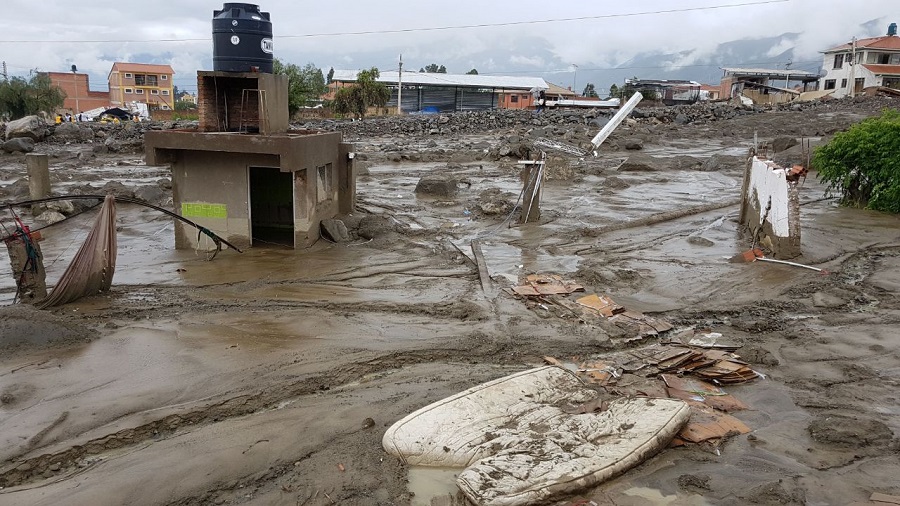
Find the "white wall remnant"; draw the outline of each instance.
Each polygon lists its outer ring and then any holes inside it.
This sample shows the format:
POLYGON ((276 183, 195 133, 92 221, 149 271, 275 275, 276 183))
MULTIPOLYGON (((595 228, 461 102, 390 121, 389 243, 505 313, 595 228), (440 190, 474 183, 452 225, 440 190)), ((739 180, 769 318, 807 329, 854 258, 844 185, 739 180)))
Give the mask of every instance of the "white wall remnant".
POLYGON ((796 183, 787 180, 788 171, 772 162, 754 156, 748 162, 747 172, 745 176, 741 213, 741 224, 747 227, 757 242, 765 248, 771 250, 776 258, 793 258, 800 255, 800 238, 799 199, 796 183))

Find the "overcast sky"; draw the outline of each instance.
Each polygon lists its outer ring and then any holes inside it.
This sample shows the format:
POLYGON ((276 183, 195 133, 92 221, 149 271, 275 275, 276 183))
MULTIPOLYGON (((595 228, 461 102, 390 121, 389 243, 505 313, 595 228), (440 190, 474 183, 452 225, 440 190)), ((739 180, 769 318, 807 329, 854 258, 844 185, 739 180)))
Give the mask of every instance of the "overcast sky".
MULTIPOLYGON (((424 0, 345 0, 330 2, 283 0, 259 0, 263 10, 271 13, 275 37, 275 56, 300 65, 311 62, 325 70, 367 68, 396 69, 398 54, 403 53, 404 69, 416 70, 432 62, 446 65, 450 73, 463 73, 474 67, 482 73, 538 76, 563 85, 594 80, 604 82, 604 68, 622 66, 639 54, 687 52, 668 65, 687 66, 708 59, 722 42, 791 34, 769 53, 770 58, 794 47, 794 68, 813 69, 822 58, 817 52, 856 36, 884 35, 890 22, 900 22, 900 3, 896 0, 775 0, 763 4, 718 9, 714 6, 757 3, 765 0, 703 0, 614 2, 573 0, 561 3, 531 0, 459 0, 435 2, 424 0), (329 35, 335 33, 384 31, 534 21, 593 16, 592 19, 500 26, 357 35, 329 35), (649 14, 653 11, 706 8, 702 10, 649 14)), ((26 75, 31 68, 47 71, 68 71, 72 64, 91 75, 92 89, 105 89, 106 76, 113 62, 169 63, 176 69, 175 84, 191 92, 196 89, 195 71, 212 68, 211 15, 223 3, 204 0, 159 0, 152 2, 125 0, 4 0, 0 26, 0 59, 6 61, 11 75, 26 75), (167 41, 160 39, 202 39, 167 41)), ((653 69, 643 69, 639 77, 652 78, 653 69)), ((727 61, 733 65, 751 62, 727 61)))

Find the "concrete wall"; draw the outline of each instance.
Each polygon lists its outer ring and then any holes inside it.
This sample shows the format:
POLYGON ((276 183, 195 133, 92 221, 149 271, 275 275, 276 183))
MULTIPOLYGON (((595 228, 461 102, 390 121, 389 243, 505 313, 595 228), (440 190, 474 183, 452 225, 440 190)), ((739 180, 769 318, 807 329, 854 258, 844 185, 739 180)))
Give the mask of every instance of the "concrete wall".
MULTIPOLYGON (((251 236, 248 168, 252 166, 273 167, 292 174, 294 197, 294 248, 306 247, 318 240, 320 220, 351 212, 355 205, 355 177, 348 155, 352 150, 352 145, 341 142, 341 134, 309 132, 304 135, 253 135, 226 133, 206 133, 183 131, 150 131, 145 136, 146 161, 149 165, 171 164, 173 179, 173 196, 176 212, 218 233, 239 247, 250 246, 251 236)), ((194 248, 197 243, 196 231, 179 223, 176 227, 176 248, 194 248)))
POLYGON ((776 258, 793 258, 801 254, 800 242, 799 197, 796 184, 788 181, 786 171, 769 161, 754 157, 749 159, 742 198, 741 223, 759 240, 759 244, 773 253, 776 258))

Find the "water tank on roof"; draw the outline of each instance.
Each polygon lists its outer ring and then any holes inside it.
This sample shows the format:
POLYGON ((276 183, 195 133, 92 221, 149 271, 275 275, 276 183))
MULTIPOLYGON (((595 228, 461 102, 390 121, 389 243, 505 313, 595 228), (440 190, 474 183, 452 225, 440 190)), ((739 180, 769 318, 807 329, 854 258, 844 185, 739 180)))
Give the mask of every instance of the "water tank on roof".
POLYGON ((273 38, 272 25, 269 12, 261 12, 258 5, 243 3, 224 3, 223 10, 214 10, 212 23, 213 33, 213 66, 215 71, 240 72, 256 72, 273 73, 273 38))
POLYGON ((887 35, 890 36, 896 36, 897 34, 897 23, 891 23, 889 26, 887 35))

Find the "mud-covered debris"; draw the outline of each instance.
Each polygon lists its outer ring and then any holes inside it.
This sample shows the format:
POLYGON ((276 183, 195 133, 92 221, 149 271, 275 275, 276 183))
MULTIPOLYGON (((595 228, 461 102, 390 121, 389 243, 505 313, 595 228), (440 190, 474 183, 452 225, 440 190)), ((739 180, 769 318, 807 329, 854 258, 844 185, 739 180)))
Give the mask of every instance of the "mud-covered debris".
POLYGON ((648 155, 640 153, 636 153, 629 156, 629 158, 619 166, 618 170, 621 172, 652 172, 660 170, 660 164, 656 159, 648 155))
POLYGON ((546 295, 552 295, 567 294, 579 291, 584 291, 584 287, 574 281, 568 280, 564 280, 561 276, 553 274, 533 274, 525 277, 522 284, 507 289, 507 292, 511 294, 529 297, 538 297, 546 295))
POLYGON ((351 239, 347 228, 343 221, 339 219, 325 219, 320 222, 320 231, 325 239, 335 243, 349 242, 351 239))
POLYGON ((31 138, 23 137, 18 138, 14 138, 0 144, 0 149, 8 153, 30 153, 34 151, 35 143, 31 138))
POLYGON ((623 140, 623 147, 627 150, 642 150, 644 146, 644 140, 639 137, 629 137, 623 140))
POLYGON ((458 192, 459 180, 451 176, 440 174, 430 174, 422 177, 416 185, 415 192, 417 195, 421 195, 441 197, 454 197, 458 192))
POLYGON ((876 447, 886 447, 894 437, 890 428, 880 421, 863 417, 854 417, 835 414, 826 414, 815 419, 808 427, 808 431, 812 439, 820 443, 849 448, 876 447))
POLYGON ((710 247, 715 245, 715 243, 708 239, 701 236, 690 236, 687 240, 688 243, 693 245, 705 247, 710 247))

